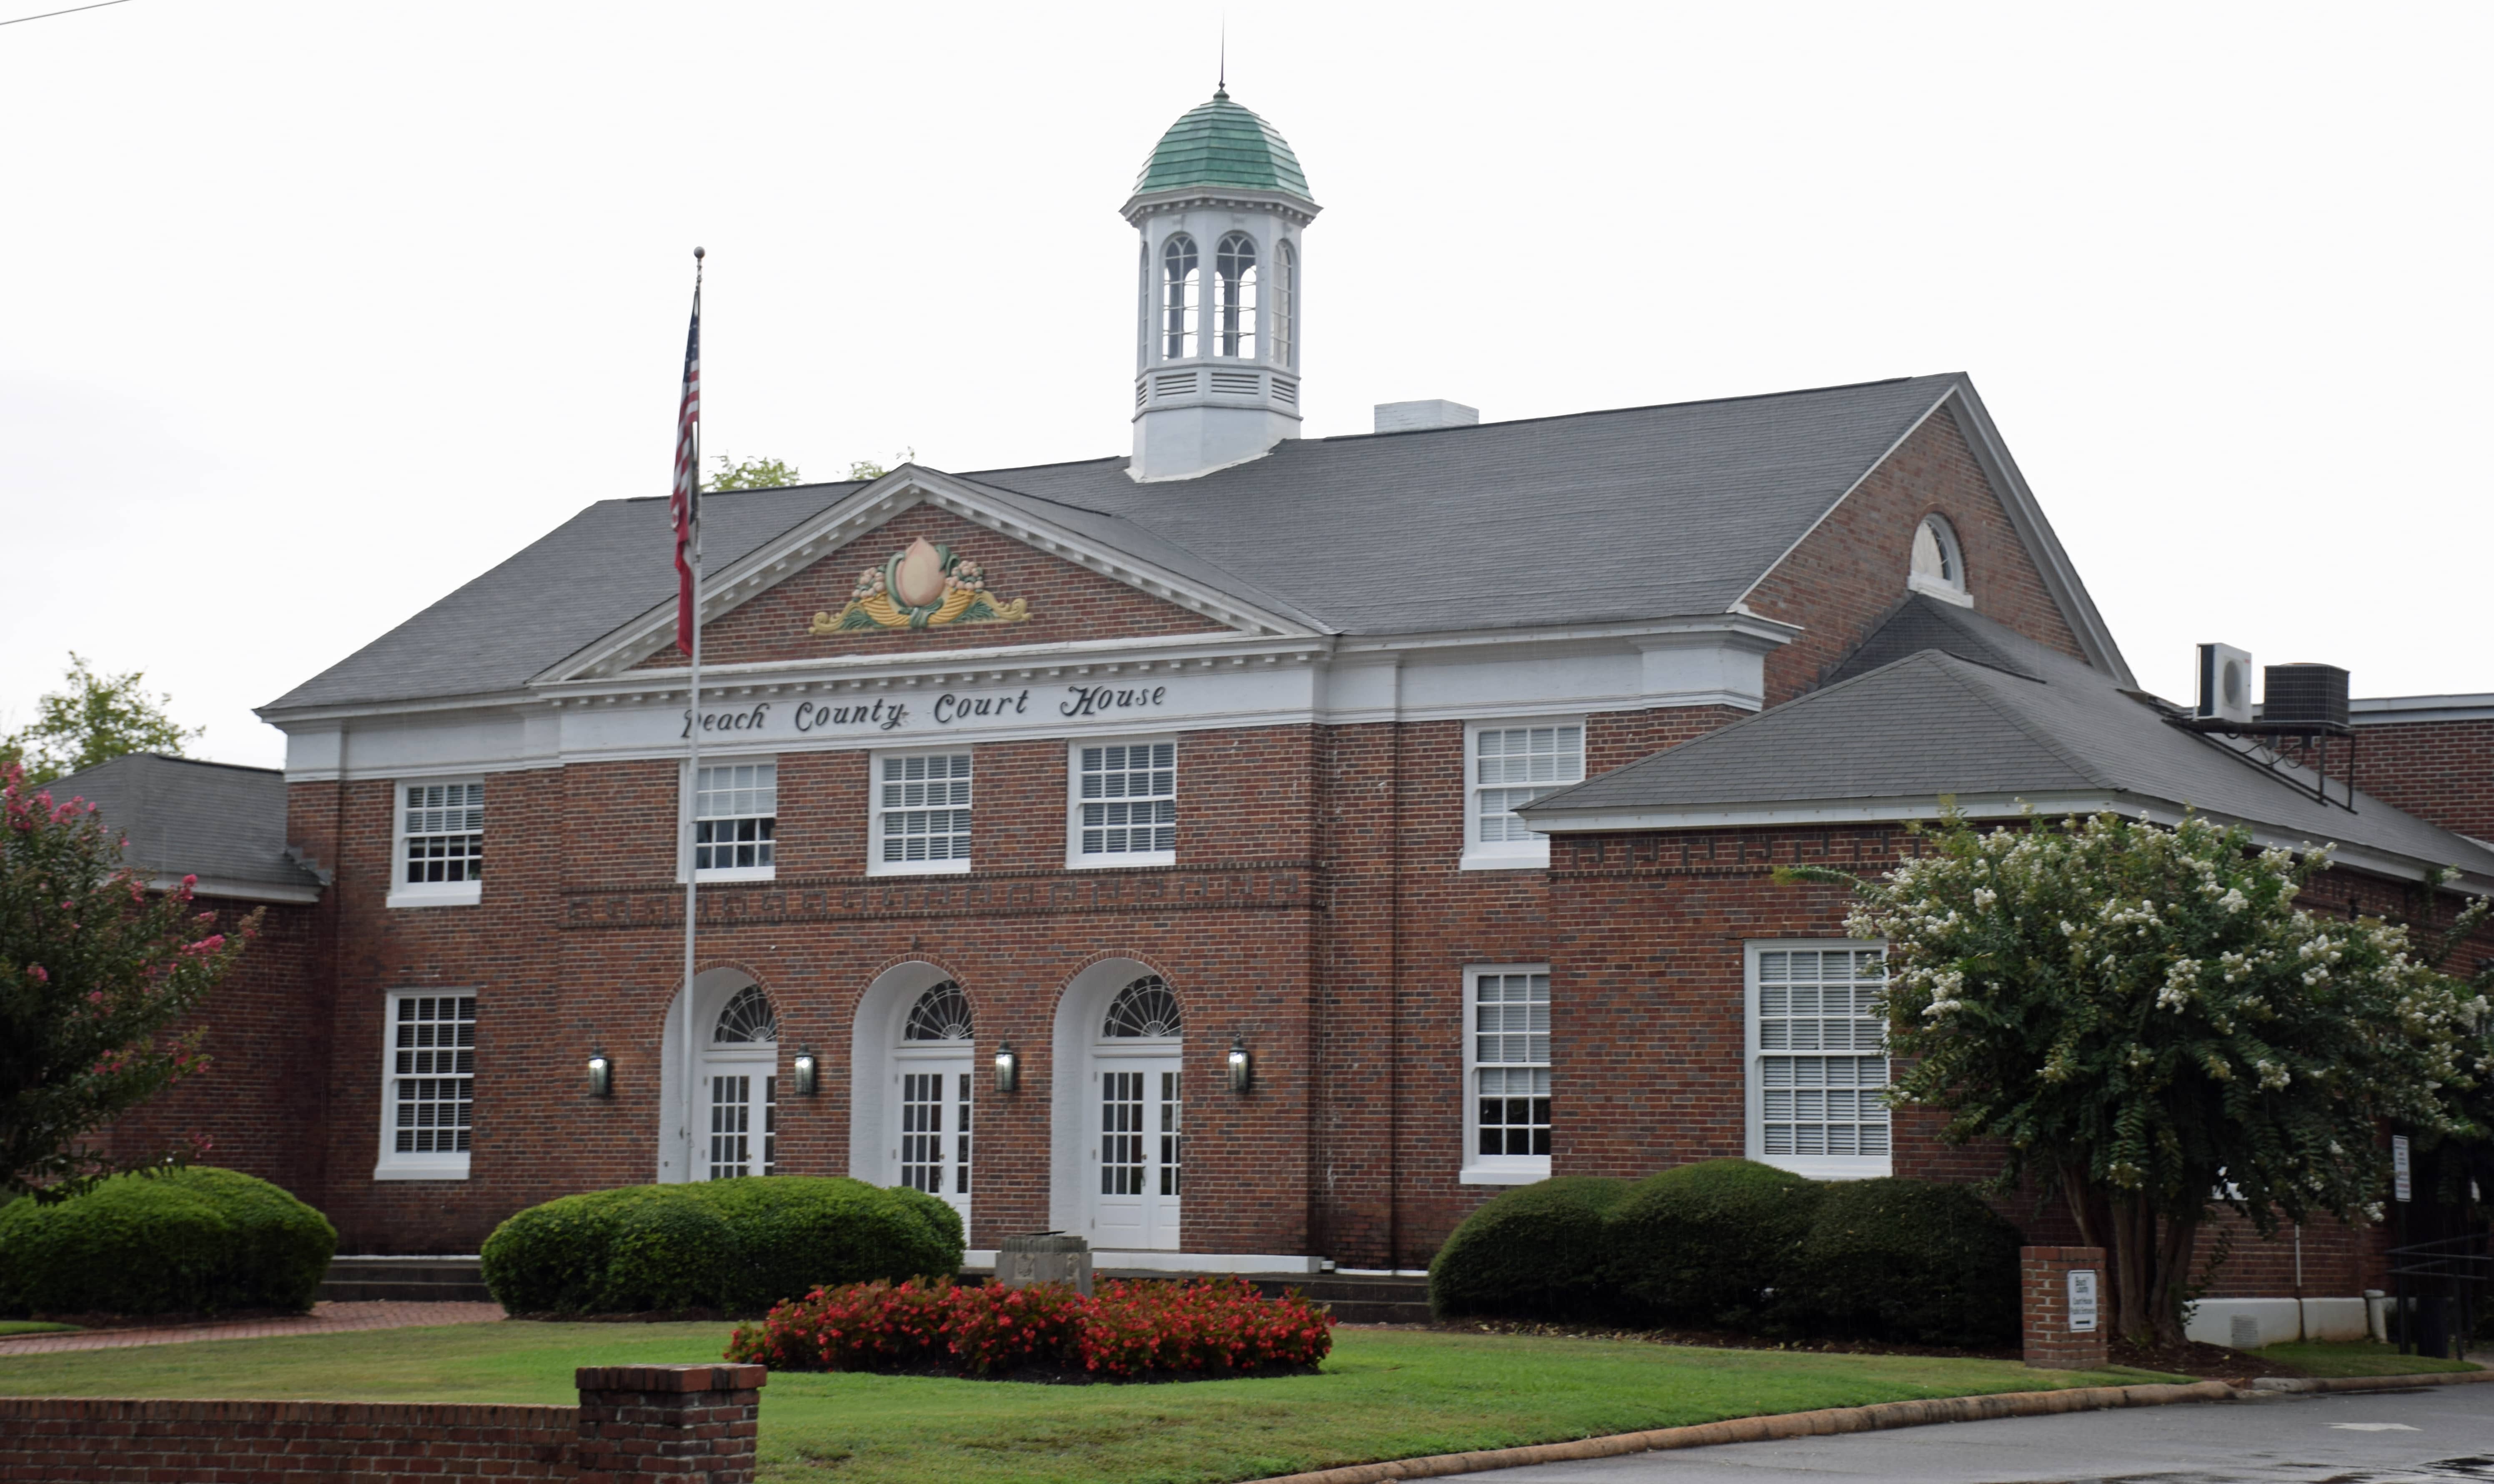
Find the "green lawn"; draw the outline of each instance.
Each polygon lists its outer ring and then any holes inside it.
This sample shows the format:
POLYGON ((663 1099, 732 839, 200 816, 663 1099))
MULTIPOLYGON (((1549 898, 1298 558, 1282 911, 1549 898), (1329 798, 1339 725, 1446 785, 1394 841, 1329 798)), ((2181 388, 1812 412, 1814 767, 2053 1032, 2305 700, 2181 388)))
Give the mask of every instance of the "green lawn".
MULTIPOLYGON (((1745 1415, 1928 1397, 2168 1378, 2139 1372, 2040 1372, 1999 1361, 1696 1349, 1620 1341, 1348 1329, 1320 1376, 1156 1385, 1056 1386, 863 1376, 774 1375, 764 1394, 761 1446, 765 1481, 1017 1481, 1205 1484, 1377 1459, 1544 1441, 1745 1415)), ((570 1404, 576 1365, 711 1360, 720 1355, 728 1327, 710 1324, 547 1324, 509 1322, 0 1358, 0 1394, 311 1398, 349 1400, 570 1404)))
POLYGON ((2260 1356, 2297 1367, 2309 1376, 2327 1378, 2382 1376, 2479 1370, 2472 1362, 2401 1354, 2394 1346, 2367 1341, 2363 1342, 2303 1342, 2275 1344, 2256 1351, 2260 1356))
POLYGON ((81 1326, 34 1320, 12 1320, 0 1319, 0 1338, 24 1334, 74 1331, 81 1326))

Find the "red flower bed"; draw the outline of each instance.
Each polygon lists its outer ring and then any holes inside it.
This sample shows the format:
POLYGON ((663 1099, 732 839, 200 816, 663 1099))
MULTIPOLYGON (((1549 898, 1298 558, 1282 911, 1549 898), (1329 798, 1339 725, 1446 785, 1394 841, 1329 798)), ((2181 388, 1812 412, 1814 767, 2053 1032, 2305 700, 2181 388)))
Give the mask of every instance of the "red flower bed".
POLYGON ((1265 1299, 1241 1280, 1231 1278, 1191 1283, 1106 1282, 1087 1299, 1063 1285, 1019 1288, 873 1283, 820 1289, 775 1306, 761 1324, 740 1326, 725 1358, 782 1370, 935 1372, 985 1377, 1047 1370, 1107 1380, 1165 1376, 1229 1377, 1310 1370, 1329 1352, 1332 1317, 1295 1294, 1265 1299))

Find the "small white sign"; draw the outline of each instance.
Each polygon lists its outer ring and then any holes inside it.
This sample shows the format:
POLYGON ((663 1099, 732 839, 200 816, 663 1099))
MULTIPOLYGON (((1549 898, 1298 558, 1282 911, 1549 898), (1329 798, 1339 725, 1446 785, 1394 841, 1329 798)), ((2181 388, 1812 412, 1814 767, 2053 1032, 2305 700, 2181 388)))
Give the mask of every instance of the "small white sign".
POLYGON ((2074 1268, 2067 1271, 2067 1306, 2069 1330, 2074 1333, 2092 1333, 2098 1328, 2098 1273, 2094 1270, 2074 1268))
POLYGON ((2407 1136, 2393 1136, 2391 1141, 2392 1147, 2395 1199, 2402 1203, 2412 1202, 2412 1189, 2410 1141, 2407 1136))

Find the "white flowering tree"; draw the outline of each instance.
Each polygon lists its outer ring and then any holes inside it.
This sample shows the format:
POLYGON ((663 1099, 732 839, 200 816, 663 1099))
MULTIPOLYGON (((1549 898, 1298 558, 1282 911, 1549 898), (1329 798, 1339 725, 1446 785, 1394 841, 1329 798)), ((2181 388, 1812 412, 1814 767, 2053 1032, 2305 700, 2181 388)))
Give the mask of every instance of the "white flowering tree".
POLYGON ((2003 1151, 1998 1189, 2032 1177, 2061 1191, 2087 1243, 2107 1248, 2119 1336, 2178 1343, 2195 1239, 2212 1207, 2232 1207, 2265 1234, 2316 1214, 2377 1221, 2387 1174, 2382 1124, 2471 1136, 2459 1095, 2488 1074, 2485 996, 2436 970, 2435 961, 2482 916, 2473 908, 2442 949, 2416 950, 2400 924, 2319 917, 2295 905, 2302 886, 2327 863, 2328 851, 2256 850, 2246 834, 2191 815, 2175 829, 2105 815, 1977 832, 1951 808, 1935 833, 1939 850, 1869 881, 1819 868, 1787 869, 1785 877, 1847 884, 1858 893, 1847 929, 1890 944, 1891 978, 1883 1007, 1900 1069, 1892 1098, 1945 1110, 1950 1141, 1996 1140, 2003 1151))

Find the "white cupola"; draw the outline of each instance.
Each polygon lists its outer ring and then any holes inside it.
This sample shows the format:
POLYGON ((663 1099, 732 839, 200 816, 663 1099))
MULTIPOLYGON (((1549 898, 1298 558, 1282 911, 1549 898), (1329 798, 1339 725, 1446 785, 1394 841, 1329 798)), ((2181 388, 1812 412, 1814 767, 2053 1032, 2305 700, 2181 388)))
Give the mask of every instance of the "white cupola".
POLYGON ((1217 90, 1211 101, 1187 112, 1165 134, 1150 156, 1122 213, 1141 234, 1132 477, 1141 480, 1185 478, 1262 456, 1282 439, 1298 437, 1302 294, 1301 231, 1319 211, 1290 145, 1262 118, 1217 90))

